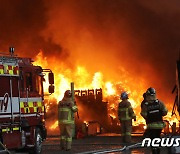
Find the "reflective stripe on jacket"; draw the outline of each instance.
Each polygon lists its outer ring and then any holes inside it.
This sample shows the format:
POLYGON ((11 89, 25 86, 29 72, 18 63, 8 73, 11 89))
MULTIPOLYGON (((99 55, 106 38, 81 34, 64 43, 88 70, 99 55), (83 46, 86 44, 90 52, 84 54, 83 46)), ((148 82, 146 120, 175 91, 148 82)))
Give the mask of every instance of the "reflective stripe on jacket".
POLYGON ((162 129, 166 126, 164 122, 162 121, 160 122, 156 122, 147 124, 147 128, 150 129, 162 129))
POLYGON ((58 109, 58 118, 59 124, 74 124, 74 113, 77 112, 78 108, 77 107, 74 103, 71 98, 63 98, 63 100, 59 102, 58 109))
MULTIPOLYGON (((146 121, 147 124, 148 112, 148 105, 149 103, 153 103, 154 101, 158 101, 158 102, 160 106, 161 116, 163 116, 167 115, 168 110, 167 109, 164 104, 164 103, 158 100, 157 100, 155 96, 153 98, 152 96, 147 99, 149 100, 145 100, 147 101, 143 103, 141 107, 141 114, 146 121)), ((163 129, 165 127, 165 123, 161 120, 160 121, 148 122, 147 127, 149 129, 163 129)), ((149 118, 151 118, 150 116, 149 118)))
POLYGON ((135 115, 131 105, 129 101, 125 100, 124 100, 120 102, 118 108, 118 114, 119 120, 130 120, 136 117, 135 116, 135 115))

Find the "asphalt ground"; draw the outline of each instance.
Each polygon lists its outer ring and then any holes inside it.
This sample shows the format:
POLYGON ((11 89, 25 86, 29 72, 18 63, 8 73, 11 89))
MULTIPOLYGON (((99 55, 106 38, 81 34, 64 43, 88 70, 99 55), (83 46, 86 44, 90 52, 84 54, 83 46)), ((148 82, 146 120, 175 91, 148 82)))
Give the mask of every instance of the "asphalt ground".
MULTIPOLYGON (((132 143, 127 145, 128 144, 122 143, 122 141, 120 135, 116 134, 117 135, 109 134, 105 134, 101 136, 93 136, 80 139, 74 139, 72 144, 72 148, 71 151, 61 151, 60 146, 59 136, 54 136, 48 137, 46 141, 43 144, 42 150, 42 154, 67 154, 77 154, 75 153, 83 154, 92 153, 96 151, 103 150, 101 151, 108 150, 115 150, 123 148, 125 145, 128 146, 135 144, 142 141, 142 136, 132 136, 132 143)), ((125 154, 149 154, 151 153, 151 149, 149 148, 142 148, 140 145, 138 148, 134 148, 127 150, 115 152, 110 152, 110 154, 118 154, 116 153, 125 154)), ((14 154, 27 154, 27 152, 25 151, 10 151, 14 154)), ((161 150, 161 154, 168 154, 168 149, 166 148, 162 148, 161 150)), ((106 152, 101 152, 104 153, 108 153, 106 152)))
MULTIPOLYGON (((133 143, 129 144, 122 143, 122 139, 121 139, 120 135, 105 135, 101 136, 94 136, 88 137, 81 139, 74 139, 73 142, 71 151, 65 152, 67 151, 61 151, 59 145, 59 139, 58 137, 49 139, 44 143, 43 148, 43 154, 49 154, 49 150, 53 152, 53 154, 65 153, 80 153, 84 154, 88 153, 92 153, 96 151, 110 150, 122 149, 125 146, 129 146, 133 145, 142 141, 142 136, 132 136, 132 142, 133 143), (52 147, 52 143, 53 141, 53 145, 52 147)), ((116 153, 115 154, 119 153, 126 154, 149 154, 151 153, 151 149, 149 148, 142 148, 140 145, 139 147, 141 148, 134 148, 127 150, 126 150, 119 152, 110 152, 110 154, 116 153)), ((162 148, 164 149, 161 149, 161 153, 164 154, 168 153, 168 151, 166 148, 162 148)), ((106 153, 108 152, 104 152, 102 153, 106 153)))

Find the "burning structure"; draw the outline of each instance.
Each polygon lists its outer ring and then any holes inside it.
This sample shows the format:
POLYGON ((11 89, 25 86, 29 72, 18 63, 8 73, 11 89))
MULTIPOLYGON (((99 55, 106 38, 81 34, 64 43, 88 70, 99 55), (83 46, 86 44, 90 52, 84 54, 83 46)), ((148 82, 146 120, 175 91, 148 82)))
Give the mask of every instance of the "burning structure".
MULTIPOLYGON (((134 109, 137 116, 137 122, 133 125, 138 125, 145 122, 140 115, 140 102, 143 100, 142 95, 146 89, 150 86, 154 87, 157 91, 158 98, 162 98, 170 112, 172 108, 173 97, 170 92, 175 82, 175 72, 174 68, 179 46, 180 38, 179 28, 180 28, 179 16, 180 12, 179 7, 180 1, 175 1, 170 3, 167 1, 138 1, 130 2, 121 0, 117 1, 107 0, 90 1, 90 0, 69 1, 65 0, 43 1, 31 1, 15 0, 13 2, 7 1, 1 2, 0 9, 1 13, 0 32, 1 36, 0 41, 0 51, 6 51, 9 44, 13 44, 17 49, 18 55, 23 56, 34 57, 35 65, 40 65, 45 68, 48 66, 55 74, 55 93, 46 99, 47 114, 51 117, 48 123, 48 131, 57 129, 56 108, 58 101, 62 99, 64 91, 69 88, 69 83, 75 81, 75 89, 83 90, 86 89, 103 89, 103 102, 107 102, 108 114, 113 120, 118 122, 116 109, 119 101, 119 95, 122 90, 128 91, 130 95, 130 101, 134 109)), ((174 117, 171 118, 171 113, 169 113, 166 119, 171 123, 178 120, 174 117)), ((45 82, 46 91, 48 91, 48 84, 45 82)))
POLYGON ((91 121, 95 121, 99 123, 102 127, 106 128, 108 124, 108 108, 107 103, 109 102, 104 102, 103 100, 102 93, 102 89, 90 89, 86 90, 76 90, 75 92, 75 96, 78 103, 78 106, 80 106, 80 112, 84 113, 82 114, 81 115, 81 119, 78 119, 82 122, 80 123, 84 122, 87 123, 91 121), (102 116, 99 115, 100 112, 102 116))

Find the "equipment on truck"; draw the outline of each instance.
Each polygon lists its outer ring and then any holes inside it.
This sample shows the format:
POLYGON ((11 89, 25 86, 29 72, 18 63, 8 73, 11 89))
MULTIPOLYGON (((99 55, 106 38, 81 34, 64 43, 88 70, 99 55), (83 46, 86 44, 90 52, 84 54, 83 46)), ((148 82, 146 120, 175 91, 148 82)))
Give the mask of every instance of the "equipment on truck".
POLYGON ((0 55, 0 117, 0 138, 2 143, 9 149, 15 149, 28 148, 33 153, 39 154, 41 152, 42 142, 46 137, 47 132, 45 126, 45 112, 44 97, 43 84, 45 72, 49 74, 49 92, 50 94, 54 92, 54 75, 50 69, 43 69, 39 66, 34 66, 32 62, 31 58, 24 58, 18 57, 14 55, 14 48, 10 48, 10 55, 2 53, 0 55))

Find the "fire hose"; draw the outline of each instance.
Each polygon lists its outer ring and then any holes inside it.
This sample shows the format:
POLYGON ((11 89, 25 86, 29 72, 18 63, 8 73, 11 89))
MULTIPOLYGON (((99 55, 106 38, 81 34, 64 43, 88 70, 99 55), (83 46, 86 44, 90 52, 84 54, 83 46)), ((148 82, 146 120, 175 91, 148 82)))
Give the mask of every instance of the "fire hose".
POLYGON ((0 154, 10 154, 10 153, 2 143, 0 141, 0 154))
POLYGON ((79 153, 80 154, 100 154, 107 153, 116 152, 120 152, 128 150, 134 148, 141 148, 141 146, 142 142, 138 142, 140 143, 136 143, 128 146, 123 146, 122 148, 116 149, 108 149, 104 150, 90 151, 79 153))

